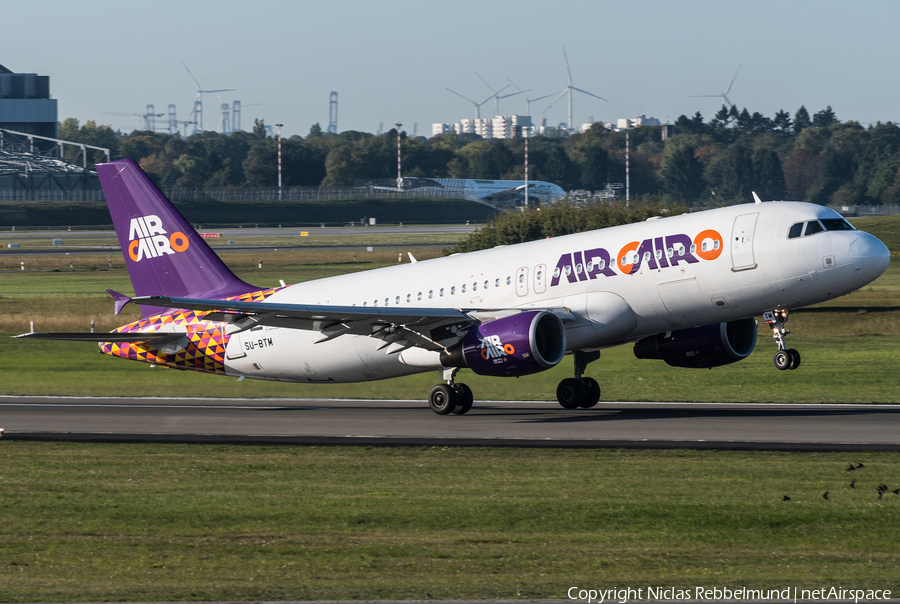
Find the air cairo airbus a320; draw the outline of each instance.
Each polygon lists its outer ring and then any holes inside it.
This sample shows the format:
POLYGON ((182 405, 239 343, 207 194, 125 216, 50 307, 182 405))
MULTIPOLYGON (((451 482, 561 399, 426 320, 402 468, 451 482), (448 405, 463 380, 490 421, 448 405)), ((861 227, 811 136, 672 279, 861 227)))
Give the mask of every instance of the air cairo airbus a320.
POLYGON ((141 305, 143 319, 104 334, 28 333, 18 337, 98 341, 102 353, 172 368, 238 377, 309 383, 338 383, 376 380, 428 371, 442 371, 442 382, 432 389, 428 403, 436 414, 465 414, 474 404, 471 388, 453 379, 461 367, 487 376, 514 377, 548 370, 570 352, 574 358, 574 376, 560 381, 556 397, 565 409, 594 407, 601 396, 598 382, 583 375, 586 365, 599 357, 601 349, 632 342, 637 358, 663 360, 675 367, 710 368, 744 360, 755 348, 759 315, 772 328, 777 346, 773 362, 779 370, 797 369, 801 355, 785 345, 788 311, 845 295, 875 280, 888 267, 889 251, 879 239, 857 230, 831 209, 805 202, 770 202, 740 205, 329 278, 272 289, 247 285, 229 270, 133 161, 122 160, 96 166, 135 291, 133 298, 110 290, 117 314, 128 302, 141 305))

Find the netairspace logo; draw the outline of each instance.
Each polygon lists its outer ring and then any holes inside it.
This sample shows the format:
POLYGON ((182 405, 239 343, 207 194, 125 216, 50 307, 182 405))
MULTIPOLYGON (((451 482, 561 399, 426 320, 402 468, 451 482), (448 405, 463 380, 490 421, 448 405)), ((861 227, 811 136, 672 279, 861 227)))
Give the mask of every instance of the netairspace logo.
POLYGON ((187 250, 189 246, 189 239, 184 233, 175 232, 167 236, 167 231, 163 228, 161 219, 155 215, 148 215, 132 219, 129 226, 128 247, 128 254, 132 261, 138 262, 144 258, 153 258, 168 254, 173 254, 187 250))
POLYGON ((584 589, 577 587, 570 587, 566 595, 572 600, 579 600, 592 604, 602 604, 606 602, 624 604, 630 601, 651 600, 705 600, 718 602, 732 600, 765 600, 787 602, 796 602, 800 600, 839 600, 859 602, 887 600, 891 598, 891 590, 878 590, 846 589, 842 587, 824 587, 814 590, 793 588, 775 589, 751 589, 744 587, 732 589, 724 587, 709 588, 701 586, 685 589, 659 586, 636 589, 632 588, 584 589))

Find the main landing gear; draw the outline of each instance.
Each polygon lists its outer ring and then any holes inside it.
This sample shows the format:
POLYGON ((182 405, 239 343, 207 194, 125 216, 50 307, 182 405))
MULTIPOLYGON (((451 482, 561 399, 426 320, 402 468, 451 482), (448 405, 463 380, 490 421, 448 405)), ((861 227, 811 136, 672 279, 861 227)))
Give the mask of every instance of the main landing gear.
POLYGON ((800 366, 801 361, 801 357, 798 351, 794 349, 786 349, 785 336, 792 333, 784 327, 788 319, 788 309, 768 311, 763 314, 763 318, 769 328, 773 330, 773 338, 775 339, 778 349, 775 354, 773 361, 776 368, 780 370, 793 370, 800 366))
POLYGON ((473 407, 474 397, 471 388, 461 383, 455 383, 454 378, 459 368, 452 368, 443 370, 443 377, 448 384, 437 384, 431 391, 429 397, 429 405, 432 411, 440 416, 449 414, 460 415, 467 413, 473 407))
POLYGON ((575 351, 574 355, 574 371, 575 377, 562 380, 559 384, 557 390, 557 399, 560 405, 566 409, 587 408, 594 407, 599 401, 601 393, 599 384, 591 377, 581 377, 587 365, 600 357, 600 351, 586 352, 575 351))

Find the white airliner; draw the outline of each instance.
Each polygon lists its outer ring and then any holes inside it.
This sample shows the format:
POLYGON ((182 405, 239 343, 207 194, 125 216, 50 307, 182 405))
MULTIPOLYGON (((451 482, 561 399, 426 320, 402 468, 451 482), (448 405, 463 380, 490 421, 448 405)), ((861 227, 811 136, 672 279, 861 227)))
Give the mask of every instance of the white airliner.
POLYGON ((132 160, 122 160, 96 166, 134 287, 135 298, 113 292, 117 314, 127 302, 140 303, 144 319, 105 334, 25 334, 21 337, 99 341, 103 353, 170 367, 245 378, 311 383, 342 383, 382 379, 428 371, 441 371, 442 381, 430 391, 429 405, 436 414, 464 414, 473 406, 473 391, 454 379, 458 370, 466 367, 483 376, 514 377, 555 367, 567 353, 574 357, 574 375, 558 384, 557 399, 564 408, 593 407, 601 397, 598 383, 582 374, 587 364, 597 359, 601 349, 633 342, 637 358, 663 360, 676 367, 709 368, 744 360, 753 350, 758 336, 755 317, 762 316, 773 330, 776 346, 774 365, 781 370, 797 369, 801 355, 785 345, 788 311, 845 295, 875 280, 888 267, 889 251, 880 240, 856 229, 829 208, 800 202, 757 202, 419 262, 362 272, 270 289, 251 286, 233 275, 132 160))
MULTIPOLYGON (((552 203, 566 198, 566 192, 560 186, 544 181, 473 179, 454 179, 403 177, 401 186, 404 191, 415 191, 419 194, 426 196, 432 193, 441 193, 448 189, 458 191, 466 199, 494 206, 511 205, 516 206, 525 204, 525 189, 528 188, 529 205, 537 205, 541 203, 552 203)), ((369 186, 375 189, 397 191, 397 187, 369 186)))

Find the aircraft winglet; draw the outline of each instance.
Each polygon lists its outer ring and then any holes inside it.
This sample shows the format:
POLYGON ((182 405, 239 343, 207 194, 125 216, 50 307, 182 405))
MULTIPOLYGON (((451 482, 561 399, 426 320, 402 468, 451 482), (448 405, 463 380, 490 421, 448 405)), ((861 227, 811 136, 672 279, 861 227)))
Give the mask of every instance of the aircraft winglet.
POLYGON ((755 191, 752 193, 755 203, 755 204, 759 204, 761 203, 761 199, 760 198, 755 191))
POLYGON ((132 298, 108 288, 107 291, 114 299, 115 303, 115 315, 119 315, 121 311, 128 303, 132 301, 132 298))

